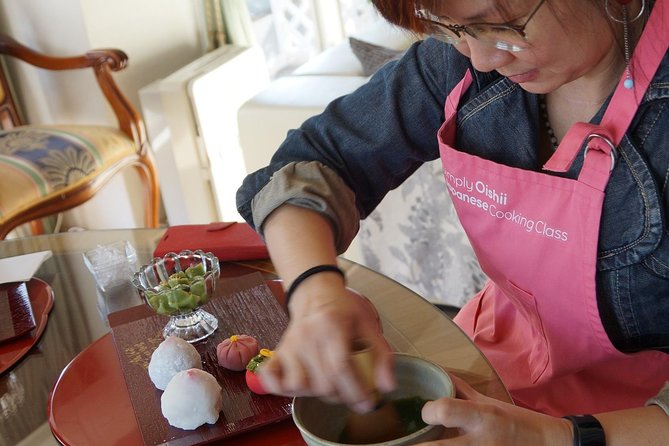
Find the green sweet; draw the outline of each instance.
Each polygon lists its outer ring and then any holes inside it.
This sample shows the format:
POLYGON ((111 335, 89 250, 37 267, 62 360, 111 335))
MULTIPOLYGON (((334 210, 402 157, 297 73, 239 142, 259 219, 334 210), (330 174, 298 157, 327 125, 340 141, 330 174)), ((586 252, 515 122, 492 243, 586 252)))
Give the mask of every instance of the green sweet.
POLYGON ((174 288, 168 295, 168 302, 171 307, 177 308, 181 308, 184 301, 190 296, 190 292, 184 289, 180 288, 174 288))
POLYGON ((206 285, 203 278, 199 277, 192 282, 190 286, 190 292, 200 297, 202 297, 206 296, 206 285))
POLYGON ((192 311, 209 300, 207 289, 204 277, 205 273, 204 265, 200 264, 196 264, 187 268, 185 271, 180 271, 173 274, 165 281, 161 283, 156 291, 147 291, 146 294, 148 303, 158 314, 165 315, 170 315, 192 311))
POLYGON ((187 277, 192 279, 198 277, 203 277, 205 274, 205 269, 203 263, 198 263, 200 264, 193 265, 189 267, 185 270, 185 274, 187 277))
POLYGON ((165 302, 166 301, 162 300, 159 303, 158 307, 156 310, 157 313, 161 315, 170 315, 174 313, 173 309, 170 308, 165 306, 165 302))
POLYGON ((155 311, 159 307, 161 300, 162 302, 162 297, 158 294, 150 292, 147 292, 147 299, 149 303, 149 304, 155 311))
POLYGON ((173 274, 168 278, 167 284, 170 288, 174 288, 180 285, 190 285, 190 279, 183 270, 178 272, 173 274))

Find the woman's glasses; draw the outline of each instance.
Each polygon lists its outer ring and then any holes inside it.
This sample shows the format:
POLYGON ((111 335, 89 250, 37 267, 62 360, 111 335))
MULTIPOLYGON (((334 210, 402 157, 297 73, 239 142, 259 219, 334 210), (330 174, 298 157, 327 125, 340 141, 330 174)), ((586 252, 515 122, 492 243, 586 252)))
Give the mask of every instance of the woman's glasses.
POLYGON ((508 23, 501 24, 483 23, 475 23, 464 25, 445 23, 442 17, 437 16, 424 9, 416 9, 416 17, 428 26, 428 31, 431 36, 450 44, 456 44, 462 41, 466 34, 481 42, 505 51, 516 52, 522 51, 528 48, 527 37, 525 31, 526 26, 546 0, 540 0, 522 25, 516 25, 508 23))

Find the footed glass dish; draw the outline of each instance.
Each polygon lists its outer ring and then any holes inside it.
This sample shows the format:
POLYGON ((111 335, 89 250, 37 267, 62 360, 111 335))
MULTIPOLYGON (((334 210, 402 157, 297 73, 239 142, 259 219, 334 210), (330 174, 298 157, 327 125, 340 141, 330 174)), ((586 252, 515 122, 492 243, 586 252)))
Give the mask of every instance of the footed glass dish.
POLYGON ((217 281, 220 275, 220 267, 218 259, 211 253, 206 253, 200 250, 193 251, 185 250, 178 253, 169 253, 162 257, 156 257, 148 264, 143 266, 134 274, 133 283, 145 303, 159 314, 170 317, 163 331, 163 337, 176 336, 192 343, 205 339, 217 329, 218 323, 216 317, 200 308, 214 295, 217 281))

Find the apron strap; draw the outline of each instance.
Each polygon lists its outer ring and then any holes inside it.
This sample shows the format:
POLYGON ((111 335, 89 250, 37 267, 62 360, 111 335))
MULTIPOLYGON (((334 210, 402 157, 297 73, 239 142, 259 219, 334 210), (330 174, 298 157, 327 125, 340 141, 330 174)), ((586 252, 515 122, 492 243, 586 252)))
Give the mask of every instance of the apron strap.
POLYGON ((448 96, 444 106, 445 119, 441 129, 438 133, 443 141, 451 145, 455 143, 457 110, 459 105, 460 100, 465 91, 469 88, 473 81, 473 77, 470 70, 468 68, 465 74, 448 96))
MULTIPOLYGON (((608 140, 614 147, 618 146, 629 126, 647 89, 669 46, 669 35, 666 31, 666 23, 669 23, 669 9, 668 2, 663 0, 657 0, 654 6, 647 24, 636 47, 630 63, 630 69, 635 73, 634 86, 631 90, 624 87, 625 74, 621 78, 599 126, 585 123, 577 123, 570 129, 554 154, 543 167, 546 170, 557 172, 566 172, 570 167, 579 151, 585 138, 577 139, 584 134, 580 124, 590 126, 591 130, 588 134, 598 133, 607 136, 608 140), (608 129, 607 133, 601 133, 601 127, 608 129)), ((608 142, 603 145, 597 144, 590 148, 610 147, 608 142)), ((610 158, 612 152, 606 149, 610 158)))
POLYGON ((584 162, 577 180, 589 185, 597 190, 604 191, 615 163, 615 147, 611 142, 613 136, 609 130, 603 126, 577 122, 572 127, 562 141, 567 147, 573 147, 580 148, 583 142, 586 141, 586 148, 584 154, 584 162))

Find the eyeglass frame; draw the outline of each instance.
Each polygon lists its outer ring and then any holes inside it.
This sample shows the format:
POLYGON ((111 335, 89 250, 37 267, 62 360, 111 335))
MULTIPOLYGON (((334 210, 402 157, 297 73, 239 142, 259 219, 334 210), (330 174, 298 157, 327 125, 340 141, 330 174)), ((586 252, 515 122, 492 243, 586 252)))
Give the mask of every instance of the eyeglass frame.
MULTIPOLYGON (((442 17, 437 16, 424 9, 416 9, 415 14, 416 18, 422 21, 426 21, 438 27, 445 28, 452 33, 456 35, 457 39, 452 38, 449 34, 441 34, 447 39, 446 42, 450 44, 456 44, 461 42, 466 34, 478 40, 476 33, 470 27, 480 26, 500 28, 512 31, 518 34, 524 41, 528 40, 525 30, 530 20, 534 17, 546 0, 539 0, 539 2, 532 10, 525 21, 522 25, 515 25, 511 23, 491 23, 481 22, 464 25, 445 23, 441 21, 442 17)), ((504 41, 500 40, 491 43, 497 48, 501 50, 513 52, 519 52, 526 49, 504 41)), ((437 35, 433 33, 430 35, 437 35)))

